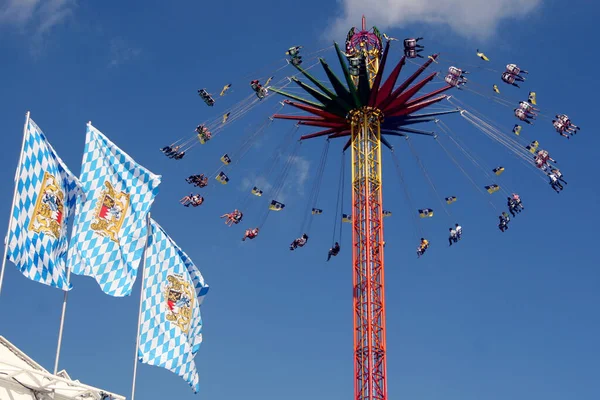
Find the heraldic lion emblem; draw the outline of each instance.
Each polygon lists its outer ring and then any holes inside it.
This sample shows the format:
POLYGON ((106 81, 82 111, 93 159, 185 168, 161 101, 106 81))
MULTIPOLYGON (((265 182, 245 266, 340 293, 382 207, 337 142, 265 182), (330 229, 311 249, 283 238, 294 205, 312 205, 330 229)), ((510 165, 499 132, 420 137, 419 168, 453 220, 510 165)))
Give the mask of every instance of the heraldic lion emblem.
POLYGON ((190 282, 177 274, 172 274, 167 277, 168 282, 163 292, 167 307, 167 314, 166 319, 175 324, 181 329, 183 333, 187 334, 190 328, 194 303, 194 290, 190 282))
POLYGON ((97 204, 95 212, 95 218, 90 226, 92 230, 103 236, 107 237, 113 241, 118 243, 118 234, 121 228, 129 206, 130 195, 124 192, 118 193, 111 184, 110 182, 106 181, 104 183, 105 188, 102 193, 97 204))
POLYGON ((64 194, 57 182, 56 177, 49 173, 45 172, 40 190, 36 202, 32 217, 29 225, 29 229, 37 233, 43 233, 52 236, 57 240, 60 236, 62 231, 62 227, 64 219, 64 194))

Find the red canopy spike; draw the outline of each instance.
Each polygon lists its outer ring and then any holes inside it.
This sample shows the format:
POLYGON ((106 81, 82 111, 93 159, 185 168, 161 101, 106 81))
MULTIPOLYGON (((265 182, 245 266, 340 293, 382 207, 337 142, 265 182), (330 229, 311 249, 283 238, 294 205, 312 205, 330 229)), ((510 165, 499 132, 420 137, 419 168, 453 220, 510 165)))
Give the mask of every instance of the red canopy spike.
POLYGON ((340 128, 345 127, 348 125, 346 122, 342 123, 337 122, 321 121, 300 121, 299 124, 302 125, 313 126, 329 128, 340 128))
POLYGON ((379 68, 378 70, 372 86, 368 105, 372 107, 375 106, 377 100, 379 89, 383 75, 384 68, 386 64, 388 54, 390 46, 390 42, 388 41, 385 46, 379 68))
POLYGON ((386 80, 377 94, 377 107, 379 107, 382 102, 388 97, 389 97, 395 85, 401 71, 406 62, 406 58, 407 57, 403 56, 386 80))
POLYGON ((403 92, 434 60, 439 55, 435 54, 429 59, 416 71, 397 88, 396 88, 388 98, 382 101, 378 108, 383 109, 387 108, 389 104, 403 92))
POLYGON ((336 115, 312 106, 294 102, 292 101, 288 101, 285 103, 302 110, 328 119, 335 120, 343 121, 344 119, 336 115))
POLYGON ((329 138, 330 139, 341 137, 348 136, 351 134, 351 131, 346 129, 340 132, 330 135, 329 138))
POLYGON ((388 107, 382 110, 385 113, 393 114, 396 111, 402 108, 407 101, 411 98, 437 75, 436 71, 416 84, 396 98, 388 107))
POLYGON ((333 128, 325 130, 324 130, 309 134, 301 136, 299 140, 304 140, 322 136, 327 135, 338 132, 338 131, 343 128, 333 128))
POLYGON ((406 103, 406 106, 409 107, 419 103, 446 91, 455 87, 451 85, 447 85, 447 86, 437 89, 427 94, 417 98, 411 101, 406 103))
POLYGON ((309 115, 303 116, 285 115, 279 114, 275 114, 272 118, 279 119, 291 120, 306 121, 327 121, 327 120, 318 116, 307 116, 309 115))
POLYGON ((399 111, 393 114, 389 115, 390 117, 394 117, 406 115, 411 114, 422 109, 431 105, 447 98, 448 96, 444 95, 439 97, 406 107, 399 111))

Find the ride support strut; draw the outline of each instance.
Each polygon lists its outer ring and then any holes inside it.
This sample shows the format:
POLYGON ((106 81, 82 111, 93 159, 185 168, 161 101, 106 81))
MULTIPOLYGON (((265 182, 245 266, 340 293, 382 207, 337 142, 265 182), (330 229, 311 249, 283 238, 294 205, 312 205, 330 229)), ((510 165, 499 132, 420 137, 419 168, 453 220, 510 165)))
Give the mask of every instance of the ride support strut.
POLYGON ((369 107, 362 107, 352 111, 349 115, 351 122, 352 158, 352 198, 353 210, 352 214, 353 234, 353 266, 354 344, 355 400, 387 400, 386 363, 386 345, 383 235, 381 154, 381 136, 380 125, 383 120, 383 116, 380 110, 369 107))

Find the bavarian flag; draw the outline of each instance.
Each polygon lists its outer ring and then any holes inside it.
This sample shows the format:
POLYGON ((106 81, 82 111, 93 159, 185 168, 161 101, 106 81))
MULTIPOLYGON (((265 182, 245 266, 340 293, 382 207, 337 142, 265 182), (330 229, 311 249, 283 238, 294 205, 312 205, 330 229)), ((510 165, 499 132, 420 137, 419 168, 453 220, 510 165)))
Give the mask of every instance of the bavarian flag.
POLYGON ((274 200, 272 200, 270 204, 269 209, 273 211, 281 211, 285 206, 286 205, 282 203, 274 200))
POLYGON ((139 164, 92 125, 88 123, 80 180, 83 186, 84 197, 78 199, 72 236, 69 244, 68 265, 74 274, 94 277, 104 292, 109 295, 119 297, 129 295, 135 282, 147 237, 147 224, 146 217, 158 192, 161 176, 155 174, 139 164))
POLYGON ((139 342, 138 357, 142 363, 162 367, 182 377, 192 388, 196 394, 199 390, 199 378, 194 360, 195 355, 201 346, 203 325, 201 314, 201 305, 209 289, 199 269, 188 256, 155 221, 151 219, 150 224, 151 233, 149 236, 145 262, 145 272, 142 296, 142 303, 139 326, 139 342))
POLYGON ((13 206, 10 216, 9 229, 6 241, 6 259, 14 263, 24 276, 36 282, 66 291, 71 289, 66 270, 68 246, 67 226, 75 210, 76 198, 82 194, 81 184, 59 157, 40 128, 30 119, 28 114, 25 125, 23 147, 15 180, 16 185, 13 206))

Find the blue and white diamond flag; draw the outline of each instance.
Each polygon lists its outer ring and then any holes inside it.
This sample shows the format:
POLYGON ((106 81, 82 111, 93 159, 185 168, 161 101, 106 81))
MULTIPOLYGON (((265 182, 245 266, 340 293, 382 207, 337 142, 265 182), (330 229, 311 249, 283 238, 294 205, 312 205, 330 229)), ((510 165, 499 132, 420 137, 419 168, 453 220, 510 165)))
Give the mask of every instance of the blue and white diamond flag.
POLYGON ((64 290, 70 290, 72 287, 68 281, 66 271, 66 259, 68 247, 67 228, 68 222, 75 207, 75 200, 81 192, 80 183, 58 156, 39 127, 29 117, 26 123, 24 143, 16 183, 16 194, 11 216, 10 228, 7 243, 8 248, 7 259, 14 263, 26 277, 34 281, 64 290))
POLYGON ((196 394, 199 390, 199 378, 193 358, 202 343, 202 323, 200 306, 209 289, 200 272, 191 260, 155 221, 151 220, 151 232, 144 264, 145 276, 143 284, 142 305, 138 356, 141 362, 165 368, 182 377, 193 389, 196 394))
POLYGON ((129 295, 135 282, 147 235, 146 217, 157 194, 161 178, 137 163, 92 125, 88 123, 85 147, 80 178, 83 188, 85 199, 78 200, 69 252, 68 265, 74 274, 91 276, 95 278, 103 291, 107 294, 119 297, 129 295))

